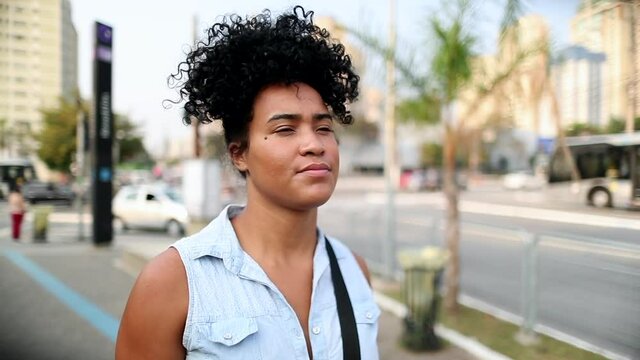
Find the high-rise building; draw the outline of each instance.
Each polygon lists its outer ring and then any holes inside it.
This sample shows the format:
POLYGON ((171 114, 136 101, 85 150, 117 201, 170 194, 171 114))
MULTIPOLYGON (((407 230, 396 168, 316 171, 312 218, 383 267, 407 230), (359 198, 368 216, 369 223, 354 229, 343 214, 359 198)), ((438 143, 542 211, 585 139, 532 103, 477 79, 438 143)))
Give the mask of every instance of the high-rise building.
POLYGON ((519 19, 516 27, 510 29, 516 33, 508 32, 497 53, 478 57, 474 61, 475 70, 471 83, 487 86, 500 75, 510 73, 510 68, 517 64, 517 68, 501 86, 505 90, 492 93, 488 95, 479 93, 477 86, 468 87, 462 94, 460 104, 459 114, 469 114, 464 123, 470 127, 482 128, 487 122, 500 123, 510 122, 512 127, 541 136, 554 136, 554 128, 545 112, 543 101, 540 97, 539 93, 546 78, 546 72, 548 57, 544 51, 538 47, 548 42, 549 34, 549 28, 544 18, 538 15, 528 15, 519 19), (480 103, 476 104, 477 97, 483 99, 480 103), (525 56, 523 60, 518 61, 517 58, 525 56))
POLYGON ((0 4, 0 123, 0 156, 27 156, 30 151, 28 134, 39 130, 41 122, 41 109, 56 107, 61 97, 73 102, 78 83, 77 48, 77 34, 71 19, 71 6, 69 0, 3 0, 0 4))
POLYGON ((581 46, 573 45, 560 52, 559 59, 552 65, 552 77, 555 82, 556 93, 559 104, 561 121, 564 126, 574 123, 585 123, 598 127, 605 125, 610 117, 604 111, 609 101, 607 92, 603 91, 607 79, 603 77, 607 63, 605 54, 593 52, 581 46))
POLYGON ((629 88, 631 86, 634 73, 634 59, 637 49, 633 51, 633 9, 635 5, 633 1, 607 0, 583 0, 578 12, 571 22, 571 42, 584 47, 593 52, 604 53, 606 57, 602 86, 603 98, 608 100, 603 103, 603 110, 607 121, 612 117, 624 119, 627 115, 633 100, 629 88))

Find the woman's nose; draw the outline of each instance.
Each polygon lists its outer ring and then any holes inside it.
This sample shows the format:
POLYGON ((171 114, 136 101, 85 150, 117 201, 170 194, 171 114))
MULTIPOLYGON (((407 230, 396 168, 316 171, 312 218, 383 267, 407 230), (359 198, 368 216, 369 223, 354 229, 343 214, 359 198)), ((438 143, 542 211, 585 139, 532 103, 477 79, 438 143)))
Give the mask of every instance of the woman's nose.
POLYGON ((322 155, 324 152, 324 144, 323 140, 320 135, 313 130, 309 130, 304 132, 304 134, 301 139, 300 148, 300 154, 304 156, 309 155, 322 155))

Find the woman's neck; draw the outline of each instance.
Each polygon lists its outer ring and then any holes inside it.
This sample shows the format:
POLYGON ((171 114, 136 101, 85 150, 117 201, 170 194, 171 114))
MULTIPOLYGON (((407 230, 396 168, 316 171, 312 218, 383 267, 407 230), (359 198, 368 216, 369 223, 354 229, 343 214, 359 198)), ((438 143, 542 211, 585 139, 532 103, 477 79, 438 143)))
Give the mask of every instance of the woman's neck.
POLYGON ((261 264, 277 265, 305 259, 312 259, 315 250, 317 237, 316 231, 317 217, 317 208, 306 211, 296 211, 277 206, 268 203, 248 201, 244 210, 231 220, 241 245, 245 251, 261 264))

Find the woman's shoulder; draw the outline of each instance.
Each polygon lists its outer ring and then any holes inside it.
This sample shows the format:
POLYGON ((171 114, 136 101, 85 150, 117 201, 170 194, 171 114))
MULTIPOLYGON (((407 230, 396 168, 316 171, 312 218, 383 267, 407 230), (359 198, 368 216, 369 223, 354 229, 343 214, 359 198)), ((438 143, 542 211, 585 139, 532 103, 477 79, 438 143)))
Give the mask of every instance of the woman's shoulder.
POLYGON ((131 295, 144 302, 148 298, 153 298, 152 304, 157 304, 159 309, 167 306, 176 310, 186 311, 188 304, 188 289, 186 272, 181 258, 177 250, 173 248, 169 248, 148 262, 139 275, 134 286, 134 293, 131 295))
POLYGON ((116 353, 125 357, 136 357, 128 355, 135 354, 167 353, 183 354, 181 340, 188 309, 188 289, 185 270, 177 250, 169 248, 151 260, 143 269, 136 280, 123 315, 116 348, 116 353), (164 345, 157 346, 158 342, 164 345))
POLYGON ((170 247, 149 261, 142 271, 137 281, 150 282, 156 284, 159 286, 169 283, 172 285, 177 282, 186 282, 186 275, 183 263, 179 253, 176 248, 170 247))

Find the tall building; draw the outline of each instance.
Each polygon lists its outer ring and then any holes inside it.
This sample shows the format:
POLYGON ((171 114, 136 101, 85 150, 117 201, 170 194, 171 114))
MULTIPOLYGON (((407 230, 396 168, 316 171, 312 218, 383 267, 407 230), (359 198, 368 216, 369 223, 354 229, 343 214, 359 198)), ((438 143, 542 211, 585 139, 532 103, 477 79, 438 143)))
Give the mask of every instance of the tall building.
POLYGON ((520 55, 526 58, 517 64, 517 68, 501 87, 504 91, 499 91, 486 95, 478 92, 477 86, 468 87, 461 95, 459 114, 469 114, 469 118, 465 119, 467 126, 481 128, 488 122, 505 124, 509 123, 514 128, 520 129, 541 136, 553 136, 552 126, 546 113, 541 99, 535 102, 536 95, 546 77, 546 72, 548 57, 544 51, 536 52, 541 44, 548 42, 549 34, 549 28, 544 18, 537 15, 528 15, 519 19, 517 25, 512 31, 516 31, 516 36, 506 36, 497 53, 477 57, 474 61, 475 69, 471 83, 489 86, 490 82, 502 74, 507 74, 520 55), (471 109, 478 97, 484 98, 478 106, 471 109))
POLYGON ((606 63, 603 76, 604 80, 602 86, 603 98, 608 100, 603 103, 603 110, 607 121, 612 117, 625 119, 630 108, 635 101, 630 97, 630 88, 634 74, 634 58, 637 58, 638 48, 634 49, 633 33, 633 9, 638 6, 632 1, 606 0, 583 0, 578 12, 571 22, 571 42, 584 47, 593 52, 604 53, 606 57, 606 63))
POLYGON ((488 166, 503 171, 521 170, 529 167, 533 156, 541 149, 543 144, 556 135, 556 128, 550 113, 549 101, 544 91, 544 86, 547 79, 547 65, 550 59, 542 47, 549 42, 549 28, 544 18, 538 15, 528 15, 518 19, 517 25, 508 30, 496 53, 485 55, 475 58, 473 64, 474 70, 471 85, 460 93, 457 114, 464 123, 467 130, 475 129, 482 132, 482 137, 488 152, 488 166), (478 90, 480 85, 488 89, 496 79, 507 74, 511 74, 488 94, 478 90))
POLYGON ((41 123, 41 109, 56 107, 60 97, 73 101, 78 81, 77 50, 77 33, 71 19, 71 6, 69 0, 3 0, 0 4, 0 120, 3 125, 0 129, 0 156, 7 157, 28 156, 30 151, 28 134, 39 130, 41 123))
POLYGON ((574 123, 585 123, 598 127, 605 125, 608 121, 609 117, 604 110, 609 102, 608 93, 603 86, 607 81, 604 75, 607 62, 605 54, 593 52, 581 46, 573 45, 563 50, 559 55, 559 59, 552 65, 552 77, 555 81, 556 92, 559 103, 561 121, 564 126, 574 123))

